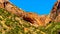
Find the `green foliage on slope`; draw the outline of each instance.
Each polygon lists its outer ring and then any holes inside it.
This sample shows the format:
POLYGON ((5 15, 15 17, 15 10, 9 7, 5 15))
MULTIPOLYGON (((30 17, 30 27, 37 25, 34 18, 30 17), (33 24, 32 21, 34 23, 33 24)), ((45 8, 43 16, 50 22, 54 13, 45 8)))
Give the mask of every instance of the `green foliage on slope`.
POLYGON ((7 11, 5 11, 5 10, 0 8, 0 34, 58 34, 60 31, 59 32, 60 28, 60 23, 55 23, 53 22, 44 27, 40 26, 36 27, 30 24, 31 23, 24 20, 20 17, 19 17, 16 15, 12 14, 7 11))

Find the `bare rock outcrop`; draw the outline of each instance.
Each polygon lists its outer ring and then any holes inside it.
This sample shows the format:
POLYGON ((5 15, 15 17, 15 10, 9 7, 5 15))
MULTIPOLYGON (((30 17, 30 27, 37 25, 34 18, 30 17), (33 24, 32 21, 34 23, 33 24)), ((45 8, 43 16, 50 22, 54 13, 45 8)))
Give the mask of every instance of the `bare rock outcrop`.
POLYGON ((50 14, 51 21, 56 22, 60 22, 60 0, 56 2, 50 14))
POLYGON ((49 23, 54 22, 60 22, 60 9, 59 11, 60 7, 60 3, 59 5, 60 2, 57 1, 54 6, 50 14, 48 15, 40 15, 40 16, 34 13, 25 12, 22 10, 18 8, 12 4, 7 0, 0 0, 0 8, 3 8, 13 14, 19 15, 18 16, 23 18, 24 20, 28 21, 33 24, 37 24, 41 26, 44 26, 49 23))

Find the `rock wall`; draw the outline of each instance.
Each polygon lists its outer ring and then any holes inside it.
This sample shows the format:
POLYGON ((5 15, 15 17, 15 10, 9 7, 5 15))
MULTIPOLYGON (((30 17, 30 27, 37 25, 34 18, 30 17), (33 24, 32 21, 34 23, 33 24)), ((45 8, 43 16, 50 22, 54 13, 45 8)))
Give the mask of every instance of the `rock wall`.
POLYGON ((59 8, 59 12, 57 8, 59 3, 60 2, 56 2, 55 5, 54 5, 52 10, 50 14, 48 15, 38 15, 34 13, 32 13, 26 12, 18 8, 11 3, 7 0, 6 1, 4 0, 0 0, 0 8, 3 8, 13 14, 19 15, 18 16, 23 18, 24 20, 28 21, 33 24, 38 24, 36 25, 44 26, 50 22, 60 22, 60 12, 59 14, 60 10, 59 8))

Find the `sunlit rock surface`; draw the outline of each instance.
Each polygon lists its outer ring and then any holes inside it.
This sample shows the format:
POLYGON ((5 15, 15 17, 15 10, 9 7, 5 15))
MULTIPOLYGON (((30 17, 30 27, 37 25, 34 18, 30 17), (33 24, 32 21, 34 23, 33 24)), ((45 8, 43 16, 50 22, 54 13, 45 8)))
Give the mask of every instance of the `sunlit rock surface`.
POLYGON ((59 7, 58 8, 59 2, 56 2, 50 14, 48 15, 38 15, 34 13, 32 13, 26 12, 21 9, 18 8, 12 4, 8 1, 2 0, 0 0, 0 34, 59 34, 60 30, 60 11, 59 13, 60 10, 58 9, 59 7), (5 2, 5 3, 4 4, 4 2, 5 2))

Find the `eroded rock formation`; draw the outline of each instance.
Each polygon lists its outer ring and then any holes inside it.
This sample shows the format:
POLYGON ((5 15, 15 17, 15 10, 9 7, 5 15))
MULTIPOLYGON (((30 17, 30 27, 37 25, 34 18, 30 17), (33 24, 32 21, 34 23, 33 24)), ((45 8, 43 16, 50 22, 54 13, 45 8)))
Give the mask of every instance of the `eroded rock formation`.
POLYGON ((50 14, 51 21, 56 22, 60 22, 60 0, 58 0, 55 4, 50 14))
POLYGON ((42 15, 40 16, 34 13, 31 13, 25 12, 22 10, 18 8, 12 4, 7 0, 6 1, 4 0, 0 0, 0 8, 3 8, 8 11, 12 13, 13 14, 15 14, 21 17, 25 20, 31 22, 29 23, 36 24, 42 26, 44 26, 48 23, 53 21, 58 22, 60 22, 60 7, 57 6, 59 5, 60 6, 59 2, 56 2, 50 14, 48 15, 42 15), (58 8, 59 8, 59 9, 58 10, 58 8))

